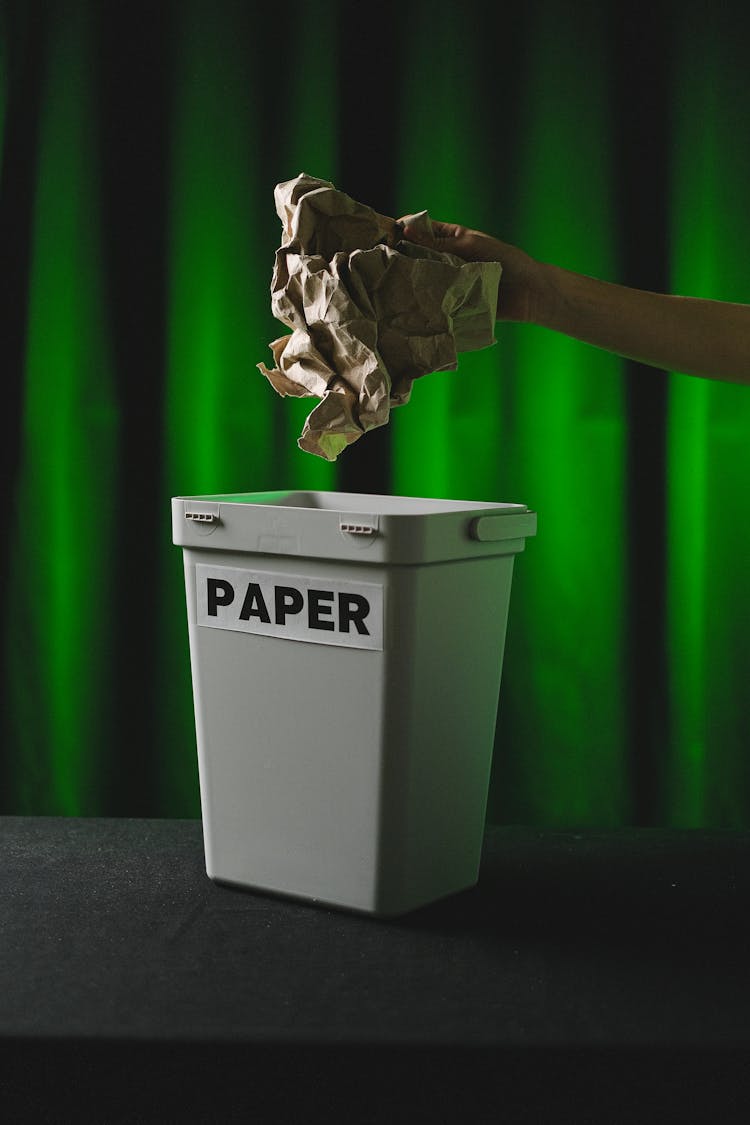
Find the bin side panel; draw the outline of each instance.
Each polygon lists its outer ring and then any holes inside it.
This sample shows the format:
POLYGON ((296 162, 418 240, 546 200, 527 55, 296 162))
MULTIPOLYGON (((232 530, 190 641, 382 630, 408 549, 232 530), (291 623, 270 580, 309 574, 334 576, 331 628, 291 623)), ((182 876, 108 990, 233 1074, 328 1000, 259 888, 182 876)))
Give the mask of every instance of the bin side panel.
POLYGON ((386 712, 380 831, 381 844, 377 902, 379 913, 398 913, 473 885, 477 881, 484 828, 514 557, 507 556, 399 570, 391 589, 389 633, 398 639, 387 653, 386 712))

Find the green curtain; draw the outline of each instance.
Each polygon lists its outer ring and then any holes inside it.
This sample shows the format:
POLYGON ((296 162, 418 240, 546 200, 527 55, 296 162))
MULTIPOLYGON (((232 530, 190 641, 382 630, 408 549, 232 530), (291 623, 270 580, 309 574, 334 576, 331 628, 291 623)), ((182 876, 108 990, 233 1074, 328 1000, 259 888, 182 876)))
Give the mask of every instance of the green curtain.
MULTIPOLYGON (((199 803, 181 557, 170 541, 169 496, 272 489, 345 487, 347 469, 301 453, 295 444, 310 403, 280 400, 254 366, 283 329, 269 313, 269 281, 279 233, 272 186, 305 170, 352 191, 345 174, 361 185, 385 130, 389 165, 373 178, 397 215, 420 209, 494 233, 548 261, 608 280, 623 280, 622 108, 637 77, 622 54, 618 5, 535 0, 523 7, 419 0, 384 6, 374 39, 361 36, 341 1, 284 6, 295 31, 286 34, 272 5, 195 0, 162 11, 159 105, 138 102, 138 79, 117 95, 125 134, 111 134, 100 52, 107 14, 91 0, 47 5, 28 18, 19 0, 0 29, 0 126, 4 207, 13 203, 25 109, 20 92, 36 82, 35 143, 25 165, 34 185, 23 286, 23 350, 7 360, 17 377, 3 567, 4 682, 3 812, 73 815, 199 815, 199 803), (150 367, 134 371, 123 343, 118 233, 101 167, 122 146, 133 145, 133 177, 140 176, 137 140, 145 112, 163 120, 163 216, 155 199, 149 221, 162 229, 151 279, 129 278, 128 300, 163 331, 142 342, 150 367), (397 91, 398 112, 378 119, 379 83, 397 91), (144 427, 142 476, 128 480, 138 451, 140 410, 144 427)), ((653 418, 659 450, 651 488, 632 493, 633 435, 652 423, 627 396, 634 365, 541 328, 498 324, 495 347, 460 357, 459 369, 422 378, 388 427, 388 469, 379 486, 396 494, 527 503, 539 512, 539 531, 516 561, 489 807, 492 821, 606 826, 639 822, 723 826, 750 824, 749 732, 743 689, 750 648, 750 585, 747 580, 750 389, 653 371, 637 375, 667 387, 666 418, 653 418), (652 635, 663 642, 665 731, 654 717, 654 802, 644 809, 633 782, 634 730, 630 687, 648 662, 633 644, 633 566, 642 586, 663 581, 667 596, 652 635), (653 552, 632 550, 637 519, 662 495, 666 516, 653 552)), ((663 69, 663 100, 648 111, 662 115, 667 143, 657 165, 642 168, 650 192, 668 217, 662 268, 673 291, 748 303, 750 156, 746 36, 739 2, 724 12, 662 0, 640 13, 644 52, 655 20, 653 66, 663 69)), ((630 152, 648 121, 630 119, 630 152)), ((358 198, 386 211, 385 199, 357 191, 358 198)), ((638 251, 628 246, 629 284, 638 251)))

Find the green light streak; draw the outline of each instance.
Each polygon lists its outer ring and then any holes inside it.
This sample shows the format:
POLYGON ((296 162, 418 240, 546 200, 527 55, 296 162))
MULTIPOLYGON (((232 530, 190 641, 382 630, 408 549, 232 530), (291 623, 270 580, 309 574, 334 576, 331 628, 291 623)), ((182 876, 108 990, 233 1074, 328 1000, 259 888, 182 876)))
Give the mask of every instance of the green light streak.
MULTIPOLYGON (((278 131, 282 139, 281 164, 274 182, 290 179, 303 171, 332 182, 343 191, 347 188, 338 181, 338 141, 339 93, 337 78, 336 55, 338 36, 336 7, 333 3, 313 4, 302 2, 295 11, 295 34, 290 36, 285 47, 285 81, 279 95, 283 100, 283 118, 278 131)), ((331 490, 337 487, 338 465, 301 451, 296 444, 306 418, 319 400, 312 398, 300 399, 288 398, 274 405, 282 411, 283 481, 296 488, 316 490, 331 490)), ((279 245, 281 228, 274 211, 272 194, 270 189, 262 203, 263 224, 274 229, 268 252, 268 270, 269 284, 274 250, 279 245)), ((271 339, 284 334, 288 329, 271 318, 271 339)), ((269 362, 270 352, 258 354, 258 360, 269 362)), ((266 306, 270 305, 270 296, 266 296, 266 306)))
POLYGON ((705 435, 708 410, 709 386, 694 380, 688 388, 680 387, 673 376, 670 386, 670 404, 668 426, 668 480, 669 496, 668 519, 668 619, 671 720, 671 775, 669 788, 670 822, 690 826, 704 824, 706 688, 706 655, 705 623, 707 474, 705 435))
POLYGON ((271 400, 253 365, 266 348, 264 308, 269 304, 257 253, 256 227, 263 203, 253 162, 253 138, 259 129, 252 90, 247 90, 247 63, 240 38, 222 11, 194 0, 182 14, 174 108, 173 179, 170 236, 170 285, 168 322, 167 461, 168 491, 187 494, 229 491, 245 483, 250 491, 265 486, 271 452, 271 400))
MULTIPOLYGON (((272 183, 264 184, 254 160, 260 128, 259 92, 252 80, 264 63, 260 58, 249 58, 237 12, 195 0, 182 8, 174 95, 172 164, 173 174, 169 260, 169 293, 164 496, 264 490, 279 485, 273 426, 274 394, 254 365, 266 355, 269 336, 269 283, 272 263, 257 232, 272 203, 272 183)), ((170 815, 189 815, 198 811, 195 763, 195 742, 185 615, 184 585, 180 552, 170 544, 165 507, 162 692, 164 720, 162 770, 162 803, 170 815)))
MULTIPOLYGON (((503 819, 541 823, 616 824, 627 820, 629 795, 625 769, 624 722, 624 479, 625 443, 621 364, 615 357, 538 327, 497 325, 497 334, 507 367, 501 374, 506 412, 485 435, 502 467, 503 499, 525 501, 539 511, 539 534, 519 563, 514 580, 499 728, 501 740, 505 722, 523 744, 501 749, 497 785, 510 778, 510 791, 497 794, 503 819)), ((598 17, 570 23, 564 4, 547 3, 540 12, 525 87, 518 93, 525 110, 519 131, 524 140, 518 172, 519 205, 510 237, 534 256, 595 276, 616 279, 611 178, 611 123, 607 114, 604 29, 598 17)))
MULTIPOLYGON (((408 50, 399 138, 398 210, 402 215, 427 208, 435 220, 454 221, 478 228, 498 220, 492 213, 493 186, 488 177, 482 182, 483 153, 487 143, 483 124, 488 107, 475 105, 472 86, 464 79, 482 30, 465 20, 458 5, 445 2, 436 5, 423 0, 410 5, 405 13, 404 42, 415 46, 408 50)), ((391 417, 393 490, 398 494, 431 497, 492 499, 496 494, 497 455, 494 441, 500 404, 499 373, 503 368, 500 348, 460 355, 458 371, 435 373, 414 383, 410 404, 395 410, 391 417)))
POLYGON ((22 808, 34 799, 33 812, 75 815, 94 811, 100 770, 97 757, 107 745, 106 730, 111 688, 106 657, 111 650, 110 624, 111 590, 110 564, 113 535, 117 425, 102 288, 96 188, 98 173, 92 139, 96 134, 90 83, 91 49, 85 11, 79 8, 77 16, 53 25, 40 131, 39 172, 34 217, 22 447, 9 601, 9 660, 14 732, 18 747, 17 788, 22 808))
MULTIPOLYGON (((669 523, 668 536, 670 692, 669 823, 685 826, 741 825, 746 817, 746 671, 750 654, 747 623, 750 604, 746 573, 750 534, 745 514, 750 493, 750 399, 746 388, 674 374, 670 378, 668 442, 669 523)), ((750 105, 745 66, 735 45, 707 30, 699 41, 688 33, 688 24, 676 38, 673 74, 675 152, 672 187, 672 289, 681 294, 747 302, 747 263, 750 250, 745 196, 750 177, 750 155, 744 142, 750 105)))

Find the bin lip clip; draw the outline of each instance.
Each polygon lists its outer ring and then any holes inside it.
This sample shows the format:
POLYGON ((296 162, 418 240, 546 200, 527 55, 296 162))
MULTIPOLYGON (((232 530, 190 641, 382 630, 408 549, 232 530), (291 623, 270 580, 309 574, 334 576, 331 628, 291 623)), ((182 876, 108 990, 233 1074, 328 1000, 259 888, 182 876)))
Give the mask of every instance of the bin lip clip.
POLYGON ((216 502, 211 502, 191 500, 184 500, 184 519, 201 523, 220 523, 220 504, 216 502))
POLYGON ((377 536, 379 527, 379 519, 378 515, 368 515, 341 513, 339 519, 339 527, 342 534, 349 534, 359 536, 377 536))

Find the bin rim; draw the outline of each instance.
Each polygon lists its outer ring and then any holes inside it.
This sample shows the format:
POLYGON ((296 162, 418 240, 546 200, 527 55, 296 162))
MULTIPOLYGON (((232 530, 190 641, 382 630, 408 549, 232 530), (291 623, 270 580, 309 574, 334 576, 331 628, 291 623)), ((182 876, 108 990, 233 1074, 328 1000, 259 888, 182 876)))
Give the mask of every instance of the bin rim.
POLYGON ((172 498, 173 543, 189 548, 329 559, 365 563, 420 564, 472 558, 492 554, 513 554, 524 550, 525 539, 536 534, 537 515, 524 504, 483 501, 461 501, 367 493, 351 493, 316 490, 279 490, 271 492, 228 493, 172 498))
POLYGON ((391 518, 422 516, 490 510, 495 514, 533 514, 534 510, 526 504, 515 502, 408 496, 400 494, 376 493, 360 493, 332 490, 290 489, 258 492, 179 495, 172 498, 178 501, 193 501, 202 503, 233 504, 239 507, 277 507, 292 511, 343 513, 373 511, 373 501, 376 507, 373 513, 391 518), (335 503, 289 502, 298 498, 333 498, 335 503), (399 503, 406 506, 399 510, 399 503))

